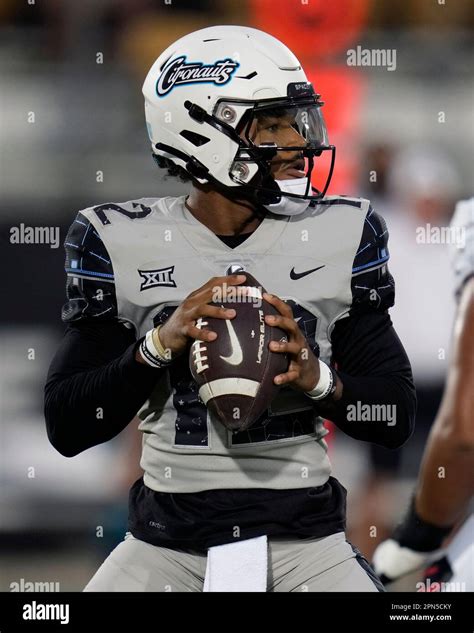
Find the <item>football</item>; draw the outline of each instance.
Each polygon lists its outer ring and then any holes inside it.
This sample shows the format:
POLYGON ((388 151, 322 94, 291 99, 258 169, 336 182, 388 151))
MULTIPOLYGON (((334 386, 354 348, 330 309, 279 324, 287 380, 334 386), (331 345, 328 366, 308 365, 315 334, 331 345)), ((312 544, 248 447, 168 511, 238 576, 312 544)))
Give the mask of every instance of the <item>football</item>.
POLYGON ((245 295, 236 297, 236 287, 229 287, 229 291, 222 302, 212 304, 235 309, 237 315, 232 319, 222 319, 203 317, 196 322, 197 327, 209 329, 216 332, 218 336, 214 341, 206 342, 197 340, 191 345, 189 362, 192 375, 199 387, 199 396, 208 408, 224 426, 233 431, 248 429, 268 407, 279 390, 279 386, 274 384, 274 377, 288 369, 288 358, 286 354, 272 352, 268 347, 270 340, 287 341, 287 335, 282 329, 270 326, 265 322, 265 315, 278 314, 277 310, 262 298, 265 290, 252 275, 243 270, 247 280, 238 288, 245 287, 245 295))

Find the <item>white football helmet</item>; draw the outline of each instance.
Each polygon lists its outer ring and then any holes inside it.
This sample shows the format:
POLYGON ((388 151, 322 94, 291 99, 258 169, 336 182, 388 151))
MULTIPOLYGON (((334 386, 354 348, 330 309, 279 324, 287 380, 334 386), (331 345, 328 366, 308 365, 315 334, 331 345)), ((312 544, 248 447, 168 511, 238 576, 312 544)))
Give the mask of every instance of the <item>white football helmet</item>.
POLYGON ((284 196, 293 199, 293 207, 299 202, 299 212, 325 195, 332 175, 336 149, 329 144, 321 107, 320 95, 315 93, 295 55, 276 38, 254 28, 235 26, 215 26, 196 31, 179 39, 161 54, 150 69, 143 86, 147 126, 154 156, 167 158, 182 168, 200 183, 210 183, 229 197, 247 198, 258 204, 277 209, 284 196), (281 145, 277 142, 255 142, 256 122, 287 115, 297 144, 281 145), (277 181, 272 177, 270 164, 281 152, 292 152, 305 176, 291 181, 277 181), (311 175, 315 158, 325 151, 331 152, 327 178, 320 191, 311 187, 311 175))

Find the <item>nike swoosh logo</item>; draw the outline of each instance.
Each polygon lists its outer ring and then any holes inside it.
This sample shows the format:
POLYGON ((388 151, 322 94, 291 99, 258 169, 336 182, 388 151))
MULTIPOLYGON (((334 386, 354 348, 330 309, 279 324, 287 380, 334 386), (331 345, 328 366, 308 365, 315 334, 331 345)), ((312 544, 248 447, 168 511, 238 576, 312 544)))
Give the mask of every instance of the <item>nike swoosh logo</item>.
POLYGON ((299 273, 295 273, 294 266, 290 272, 290 278, 293 280, 297 280, 312 273, 325 267, 325 265, 323 265, 313 269, 299 273))
POLYGON ((242 362, 243 358, 243 352, 239 341, 231 321, 229 318, 225 320, 230 340, 231 348, 231 355, 226 357, 221 355, 220 354, 220 358, 226 362, 231 365, 238 365, 242 362))

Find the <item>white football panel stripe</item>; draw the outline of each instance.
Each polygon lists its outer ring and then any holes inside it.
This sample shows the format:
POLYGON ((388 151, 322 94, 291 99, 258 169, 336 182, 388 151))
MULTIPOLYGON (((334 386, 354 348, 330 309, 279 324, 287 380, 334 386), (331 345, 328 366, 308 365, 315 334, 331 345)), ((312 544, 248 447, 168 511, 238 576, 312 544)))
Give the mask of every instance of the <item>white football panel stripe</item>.
POLYGON ((236 394, 245 396, 254 397, 256 394, 260 385, 258 381, 242 378, 224 378, 211 381, 201 386, 199 390, 200 397, 205 405, 212 398, 224 395, 236 394))

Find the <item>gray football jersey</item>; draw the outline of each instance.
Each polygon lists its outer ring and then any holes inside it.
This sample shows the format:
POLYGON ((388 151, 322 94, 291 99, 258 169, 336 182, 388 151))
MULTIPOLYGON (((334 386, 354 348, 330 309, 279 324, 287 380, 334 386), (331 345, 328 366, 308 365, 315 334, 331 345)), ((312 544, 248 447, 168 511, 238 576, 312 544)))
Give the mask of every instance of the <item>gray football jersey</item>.
MULTIPOLYGON (((66 240, 69 300, 64 309, 63 320, 72 321, 85 317, 118 319, 134 329, 138 338, 167 319, 186 296, 213 277, 228 274, 236 265, 248 271, 268 290, 288 302, 299 325, 315 354, 329 364, 331 357, 331 335, 336 321, 347 316, 354 303, 366 302, 387 308, 393 301, 393 282, 387 270, 387 234, 384 222, 371 208, 367 200, 331 196, 299 216, 285 217, 269 213, 254 232, 239 247, 231 248, 195 218, 185 206, 185 197, 167 197, 99 205, 80 212, 66 240)), ((262 488, 289 489, 323 485, 327 480, 331 470, 324 436, 327 432, 310 398, 288 387, 283 389, 265 414, 245 432, 230 432, 210 414, 199 397, 197 385, 192 379, 186 353, 158 376, 155 389, 138 413, 143 437, 142 465, 146 485, 155 491, 185 493, 220 488, 262 488)))

